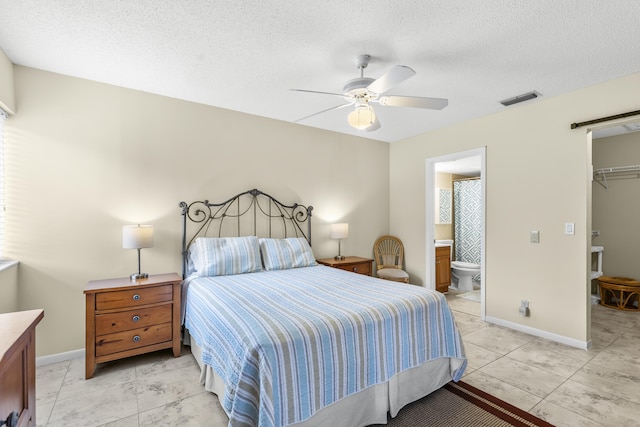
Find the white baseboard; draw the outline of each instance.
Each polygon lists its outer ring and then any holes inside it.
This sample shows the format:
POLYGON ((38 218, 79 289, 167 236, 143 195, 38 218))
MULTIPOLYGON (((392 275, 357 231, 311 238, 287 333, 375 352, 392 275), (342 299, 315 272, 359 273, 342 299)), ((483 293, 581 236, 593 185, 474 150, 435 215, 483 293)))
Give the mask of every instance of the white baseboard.
POLYGON ((77 350, 44 356, 38 357, 36 359, 36 367, 41 366, 47 365, 55 363, 77 359, 81 359, 85 357, 85 349, 79 349, 77 350))
POLYGON ((590 349, 592 345, 591 340, 587 341, 582 341, 534 328, 520 324, 493 317, 488 316, 484 317, 486 322, 502 326, 536 336, 573 347, 584 349, 590 349))

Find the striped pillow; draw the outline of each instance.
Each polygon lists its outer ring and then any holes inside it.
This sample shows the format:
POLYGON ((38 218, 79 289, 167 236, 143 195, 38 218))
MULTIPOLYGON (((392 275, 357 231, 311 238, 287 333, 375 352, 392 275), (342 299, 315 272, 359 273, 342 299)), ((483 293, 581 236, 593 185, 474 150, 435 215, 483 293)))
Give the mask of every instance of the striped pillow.
POLYGON ((262 271, 259 245, 257 237, 253 236, 245 237, 217 238, 197 238, 191 247, 191 259, 198 276, 215 276, 239 274, 262 271))
POLYGON ((260 248, 265 270, 279 270, 317 265, 316 261, 308 241, 304 238, 270 239, 265 238, 259 239, 260 248))

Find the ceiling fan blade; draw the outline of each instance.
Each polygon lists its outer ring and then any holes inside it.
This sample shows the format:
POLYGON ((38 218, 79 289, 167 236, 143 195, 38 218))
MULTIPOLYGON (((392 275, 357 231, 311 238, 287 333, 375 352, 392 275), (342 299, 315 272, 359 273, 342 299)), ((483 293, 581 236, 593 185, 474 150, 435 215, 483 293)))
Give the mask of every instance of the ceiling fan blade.
POLYGON ((374 123, 365 130, 368 132, 370 132, 378 130, 381 126, 378 118, 376 114, 376 117, 374 123))
POLYGON ((292 91, 304 92, 309 93, 321 94, 337 96, 344 97, 344 94, 339 93, 335 93, 318 91, 309 90, 299 89, 289 89, 292 91))
POLYGON ((297 123, 307 119, 326 112, 336 109, 338 109, 346 107, 351 105, 354 103, 346 103, 337 106, 331 107, 327 109, 311 114, 301 118, 294 121, 294 123, 297 123))
POLYGON ((415 71, 409 67, 401 65, 397 65, 370 84, 366 89, 378 94, 382 94, 398 84, 415 75, 415 71))
POLYGON ((440 110, 444 108, 448 105, 448 99, 423 97, 399 96, 390 95, 388 96, 383 96, 378 99, 379 104, 385 106, 394 106, 407 107, 422 108, 440 110))

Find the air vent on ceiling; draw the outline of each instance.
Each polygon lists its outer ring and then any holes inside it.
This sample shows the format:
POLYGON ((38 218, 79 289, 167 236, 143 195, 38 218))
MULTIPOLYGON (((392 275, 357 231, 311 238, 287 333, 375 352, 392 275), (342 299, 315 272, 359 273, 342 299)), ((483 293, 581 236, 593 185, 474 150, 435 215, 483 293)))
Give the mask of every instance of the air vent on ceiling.
POLYGON ((523 94, 510 98, 500 101, 501 105, 508 106, 522 102, 537 98, 538 97, 542 95, 538 92, 536 91, 533 91, 523 94))

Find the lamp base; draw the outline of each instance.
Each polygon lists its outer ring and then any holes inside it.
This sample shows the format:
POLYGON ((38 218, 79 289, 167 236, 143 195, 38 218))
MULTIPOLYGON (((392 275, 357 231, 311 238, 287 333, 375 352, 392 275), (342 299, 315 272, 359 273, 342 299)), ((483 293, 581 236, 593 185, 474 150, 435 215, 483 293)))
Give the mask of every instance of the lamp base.
POLYGON ((334 260, 338 260, 340 261, 345 259, 345 256, 340 255, 336 255, 335 257, 334 255, 334 260))
POLYGON ((144 279, 148 278, 148 274, 146 273, 134 273, 130 275, 131 282, 132 281, 136 281, 140 279, 144 279))

